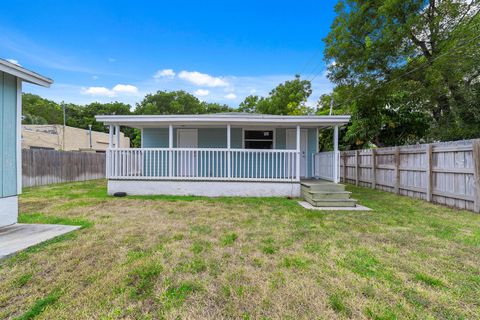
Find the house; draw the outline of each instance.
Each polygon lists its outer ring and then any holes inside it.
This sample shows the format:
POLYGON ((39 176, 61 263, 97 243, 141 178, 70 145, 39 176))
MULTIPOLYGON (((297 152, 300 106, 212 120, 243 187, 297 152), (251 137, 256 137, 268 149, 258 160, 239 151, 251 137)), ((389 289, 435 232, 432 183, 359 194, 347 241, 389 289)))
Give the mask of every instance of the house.
POLYGON ((18 215, 18 196, 21 192, 21 181, 22 177, 21 170, 21 146, 22 82, 28 82, 45 87, 49 87, 54 81, 22 67, 4 60, 0 58, 0 135, 1 139, 0 144, 0 227, 16 223, 18 215))
POLYGON ((140 195, 151 194, 216 196, 300 196, 301 191, 300 180, 313 177, 314 154, 318 152, 318 130, 335 127, 334 134, 335 155, 331 160, 327 170, 333 170, 334 182, 338 182, 339 163, 338 150, 338 128, 348 123, 351 116, 287 116, 234 113, 200 115, 102 115, 96 116, 97 121, 102 122, 110 127, 110 143, 107 152, 107 165, 108 193, 123 192, 140 195), (141 130, 141 148, 120 148, 118 133, 121 125, 141 130))
MULTIPOLYGON (((77 151, 86 151, 105 152, 109 144, 109 134, 101 132, 60 125, 22 125, 22 149, 47 149, 54 150, 77 151)), ((127 149, 130 145, 130 139, 120 132, 120 146, 127 149)))

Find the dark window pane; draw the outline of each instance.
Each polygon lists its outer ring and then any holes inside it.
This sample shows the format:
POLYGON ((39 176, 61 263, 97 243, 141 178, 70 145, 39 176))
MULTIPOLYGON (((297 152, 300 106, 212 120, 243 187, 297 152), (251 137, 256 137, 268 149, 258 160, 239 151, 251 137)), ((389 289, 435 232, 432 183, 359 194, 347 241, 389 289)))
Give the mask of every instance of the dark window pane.
POLYGON ((245 139, 273 139, 273 131, 268 131, 246 130, 245 133, 245 139))
POLYGON ((257 141, 251 140, 249 141, 245 141, 245 149, 273 149, 273 141, 257 141))

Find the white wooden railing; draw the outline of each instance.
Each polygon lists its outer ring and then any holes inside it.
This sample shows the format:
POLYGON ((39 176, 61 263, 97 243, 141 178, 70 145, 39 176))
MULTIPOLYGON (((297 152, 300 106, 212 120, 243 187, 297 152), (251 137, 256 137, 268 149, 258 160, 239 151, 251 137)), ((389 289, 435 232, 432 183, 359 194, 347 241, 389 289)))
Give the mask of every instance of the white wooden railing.
POLYGON ((313 155, 313 163, 314 177, 321 179, 332 181, 336 183, 340 182, 340 152, 331 151, 329 152, 323 152, 317 153, 313 155))
POLYGON ((160 179, 169 180, 223 180, 246 181, 300 181, 296 168, 298 151, 294 150, 272 150, 238 149, 200 148, 148 148, 130 149, 115 148, 107 150, 107 179, 156 180, 160 179))

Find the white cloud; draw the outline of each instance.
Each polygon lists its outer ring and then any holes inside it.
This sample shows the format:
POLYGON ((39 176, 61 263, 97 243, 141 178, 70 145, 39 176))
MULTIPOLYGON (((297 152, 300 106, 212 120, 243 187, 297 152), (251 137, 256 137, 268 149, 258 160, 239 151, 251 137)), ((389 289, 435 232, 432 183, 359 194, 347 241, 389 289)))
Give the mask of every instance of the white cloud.
POLYGON ((134 95, 138 93, 138 88, 132 85, 118 84, 111 89, 109 89, 105 87, 94 87, 82 88, 82 93, 88 95, 96 96, 111 97, 115 97, 119 95, 134 95))
POLYGON ((132 85, 124 84, 118 84, 114 86, 112 90, 116 93, 135 94, 139 93, 138 92, 138 88, 132 85))
POLYGON ((93 80, 97 80, 98 78, 98 76, 94 75, 92 77, 93 80))
POLYGON ((172 79, 175 77, 176 73, 171 69, 164 69, 162 70, 158 70, 153 77, 156 79, 165 78, 172 79))
POLYGON ((225 98, 231 100, 233 100, 237 98, 237 97, 234 93, 230 93, 226 95, 225 94, 225 98))
POLYGON ((19 60, 11 59, 7 59, 5 60, 11 63, 16 65, 21 66, 18 61, 19 60))
POLYGON ((195 91, 194 94, 198 96, 205 96, 209 95, 210 91, 208 90, 203 89, 199 89, 195 91))
POLYGON ((105 87, 87 87, 89 88, 85 88, 81 91, 85 94, 91 95, 94 96, 104 96, 111 97, 115 96, 115 92, 105 87))
POLYGON ((201 73, 196 71, 181 71, 178 76, 181 79, 191 83, 199 86, 218 87, 225 87, 229 85, 227 81, 222 78, 218 77, 214 77, 210 75, 201 73))
POLYGON ((114 58, 108 58, 108 61, 111 63, 116 62, 116 59, 114 58))

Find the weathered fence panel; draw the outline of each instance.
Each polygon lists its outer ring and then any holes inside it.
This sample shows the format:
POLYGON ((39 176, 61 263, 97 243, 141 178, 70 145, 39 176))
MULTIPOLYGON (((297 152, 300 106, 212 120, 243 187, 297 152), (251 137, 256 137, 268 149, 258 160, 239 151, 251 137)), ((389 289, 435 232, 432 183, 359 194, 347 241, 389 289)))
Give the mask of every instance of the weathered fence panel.
POLYGON ((480 139, 451 142, 383 148, 368 150, 345 151, 341 153, 341 179, 345 182, 395 193, 457 208, 480 212, 480 139))
POLYGON ((22 149, 22 186, 27 187, 38 186, 64 182, 84 181, 89 180, 105 178, 105 154, 97 153, 62 151, 50 150, 22 149))

